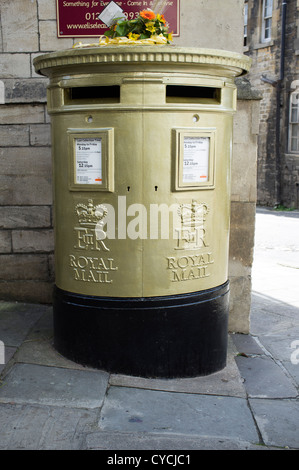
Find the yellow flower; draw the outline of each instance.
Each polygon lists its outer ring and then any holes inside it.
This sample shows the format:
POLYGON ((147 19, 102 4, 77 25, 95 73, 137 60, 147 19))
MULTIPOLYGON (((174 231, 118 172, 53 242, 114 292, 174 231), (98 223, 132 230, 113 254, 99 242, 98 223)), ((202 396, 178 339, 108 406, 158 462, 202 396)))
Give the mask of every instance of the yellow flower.
POLYGON ((141 36, 138 34, 133 34, 131 31, 128 35, 128 38, 135 41, 141 36))
POLYGON ((168 33, 167 37, 168 41, 173 41, 173 33, 168 33))
POLYGON ((146 25, 146 30, 152 33, 155 33, 156 31, 155 27, 153 22, 148 22, 146 25))
POLYGON ((157 19, 158 21, 164 23, 164 24, 166 23, 163 13, 162 15, 158 14, 157 15, 157 19))

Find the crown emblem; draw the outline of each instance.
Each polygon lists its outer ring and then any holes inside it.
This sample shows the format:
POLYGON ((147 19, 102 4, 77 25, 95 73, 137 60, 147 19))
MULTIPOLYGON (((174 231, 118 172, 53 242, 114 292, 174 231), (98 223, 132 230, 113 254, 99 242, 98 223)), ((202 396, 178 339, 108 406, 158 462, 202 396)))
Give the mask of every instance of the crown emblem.
POLYGON ((203 203, 197 203, 194 199, 191 204, 181 204, 178 210, 178 213, 181 218, 181 223, 183 228, 195 228, 203 226, 206 219, 206 215, 208 214, 209 210, 208 206, 203 203))
POLYGON ((208 205, 204 203, 198 203, 193 199, 191 204, 181 204, 178 209, 178 214, 181 219, 181 227, 175 230, 177 231, 178 235, 177 247, 174 249, 181 250, 189 250, 196 249, 208 246, 206 239, 206 231, 205 226, 206 216, 209 211, 208 205))
POLYGON ((103 219, 104 219, 108 212, 108 210, 105 206, 101 204, 95 206, 92 199, 89 199, 87 205, 81 203, 76 205, 75 210, 76 214, 77 214, 80 225, 85 226, 95 226, 103 219))

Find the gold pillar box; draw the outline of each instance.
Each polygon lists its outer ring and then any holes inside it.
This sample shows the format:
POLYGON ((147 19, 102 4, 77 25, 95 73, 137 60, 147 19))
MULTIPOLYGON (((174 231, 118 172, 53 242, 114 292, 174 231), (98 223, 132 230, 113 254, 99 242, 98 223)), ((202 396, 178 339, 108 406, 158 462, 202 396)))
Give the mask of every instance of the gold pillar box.
POLYGON ((56 283, 54 299, 54 334, 57 349, 73 360, 112 371, 150 376, 181 376, 206 375, 225 366, 228 305, 228 253, 230 197, 230 164, 232 144, 232 120, 236 105, 236 89, 233 79, 249 70, 249 59, 245 56, 230 52, 166 46, 105 46, 68 50, 37 57, 34 62, 36 71, 50 78, 48 93, 48 109, 52 122, 55 231, 55 263, 56 283))

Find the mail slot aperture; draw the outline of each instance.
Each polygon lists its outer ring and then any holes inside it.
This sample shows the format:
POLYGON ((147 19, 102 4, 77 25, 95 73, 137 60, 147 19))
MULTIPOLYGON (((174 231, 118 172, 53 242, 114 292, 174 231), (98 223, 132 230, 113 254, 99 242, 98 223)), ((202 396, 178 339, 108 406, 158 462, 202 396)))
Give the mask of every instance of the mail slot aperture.
POLYGON ((184 103, 221 104, 221 88, 202 86, 176 85, 166 85, 166 103, 184 103))
POLYGON ((110 86, 95 86, 73 87, 65 89, 64 98, 65 104, 95 104, 120 103, 120 86, 116 85, 110 86))

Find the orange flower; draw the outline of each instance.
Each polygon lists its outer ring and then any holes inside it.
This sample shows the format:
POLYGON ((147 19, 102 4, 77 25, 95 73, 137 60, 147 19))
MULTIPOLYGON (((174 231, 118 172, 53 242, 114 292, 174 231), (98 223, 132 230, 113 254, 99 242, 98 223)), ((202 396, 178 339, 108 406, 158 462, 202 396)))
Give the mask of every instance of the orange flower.
POLYGON ((140 12, 140 16, 145 19, 150 20, 156 19, 155 18, 156 16, 154 12, 150 10, 144 10, 140 12))

